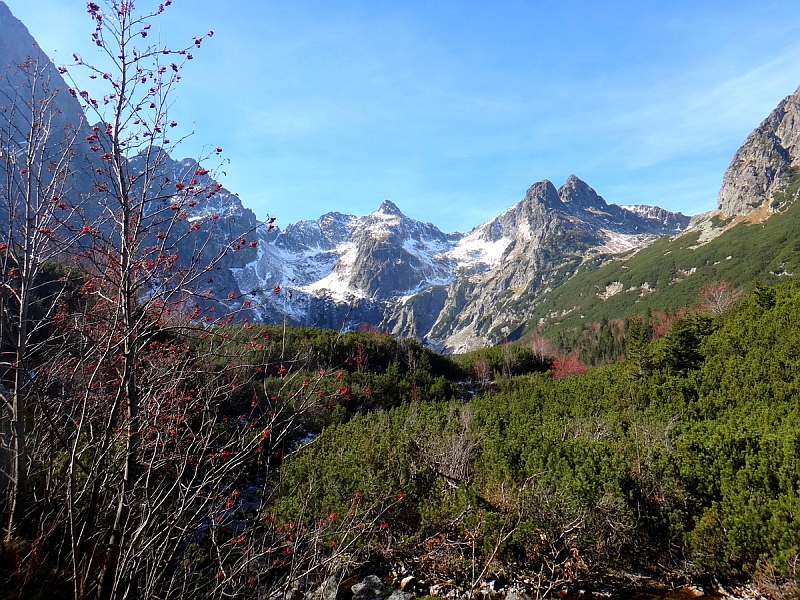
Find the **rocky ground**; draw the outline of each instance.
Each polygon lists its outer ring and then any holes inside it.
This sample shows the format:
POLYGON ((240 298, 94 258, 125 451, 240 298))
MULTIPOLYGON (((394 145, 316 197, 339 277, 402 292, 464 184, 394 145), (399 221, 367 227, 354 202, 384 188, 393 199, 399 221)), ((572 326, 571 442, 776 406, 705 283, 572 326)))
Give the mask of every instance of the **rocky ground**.
POLYGON ((440 581, 426 581, 402 572, 393 571, 384 577, 375 574, 347 578, 329 577, 322 582, 309 578, 293 582, 289 588, 277 594, 276 599, 283 593, 283 600, 413 600, 419 598, 438 598, 456 600, 536 600, 540 598, 559 598, 563 600, 594 600, 606 598, 625 600, 723 600, 774 600, 791 596, 768 594, 753 585, 734 587, 727 587, 715 582, 704 587, 699 585, 685 585, 671 588, 664 584, 645 578, 636 578, 611 584, 572 587, 564 585, 541 588, 529 580, 511 583, 494 580, 482 581, 473 590, 452 580, 440 581))

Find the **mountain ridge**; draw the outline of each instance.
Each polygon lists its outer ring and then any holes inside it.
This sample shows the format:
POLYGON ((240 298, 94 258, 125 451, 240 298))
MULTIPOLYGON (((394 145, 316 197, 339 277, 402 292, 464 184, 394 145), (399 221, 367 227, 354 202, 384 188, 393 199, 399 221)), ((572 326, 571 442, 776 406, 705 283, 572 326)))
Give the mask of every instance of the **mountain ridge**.
POLYGON ((632 209, 610 204, 574 174, 559 190, 548 179, 530 185, 524 198, 490 220, 465 233, 444 233, 432 224, 409 219, 392 200, 385 200, 376 211, 362 217, 333 213, 287 226, 261 245, 259 258, 236 273, 240 289, 270 289, 276 286, 289 287, 291 299, 264 297, 260 308, 262 320, 274 320, 280 315, 294 323, 326 326, 332 323, 352 329, 366 322, 397 335, 416 337, 441 350, 456 351, 483 345, 488 326, 495 339, 502 338, 505 325, 486 321, 485 314, 509 288, 523 288, 526 295, 535 292, 563 262, 583 261, 582 252, 610 253, 638 248, 661 235, 683 231, 690 217, 656 208, 632 209))
POLYGON ((725 174, 718 198, 718 209, 693 217, 685 232, 654 244, 626 259, 605 264, 588 262, 563 286, 554 291, 546 291, 537 298, 533 317, 520 328, 523 333, 562 332, 569 328, 581 330, 585 324, 650 311, 673 312, 698 303, 705 286, 724 286, 741 290, 757 279, 768 284, 775 284, 787 277, 795 277, 800 271, 799 197, 800 193, 800 93, 799 89, 788 96, 749 134, 735 154, 725 174))
MULTIPOLYGON (((465 233, 445 233, 435 225, 408 218, 392 200, 384 200, 376 211, 361 217, 334 212, 269 231, 236 196, 221 186, 215 197, 186 215, 202 224, 201 233, 210 236, 210 249, 224 249, 231 243, 222 233, 227 228, 245 228, 253 232, 253 243, 230 252, 215 275, 210 295, 232 296, 231 306, 248 304, 252 318, 266 322, 288 321, 297 324, 352 329, 366 322, 399 336, 415 337, 437 349, 454 352, 498 342, 531 311, 530 302, 540 291, 566 280, 583 261, 594 255, 610 255, 644 246, 661 235, 678 233, 688 225, 689 217, 654 207, 629 209, 610 204, 574 174, 558 189, 548 179, 530 185, 524 197, 497 216, 465 233), (219 218, 217 226, 206 222, 203 216, 219 218)), ((13 65, 26 58, 18 56, 24 47, 38 47, 23 24, 12 17, 0 21, 6 56, 0 55, 0 63, 13 65)), ((165 156, 159 167, 167 178, 193 167, 191 159, 176 160, 165 156)), ((78 101, 65 95, 64 117, 87 127, 78 101)), ((86 150, 82 141, 78 155, 84 157, 92 172, 102 168, 97 154, 86 150)), ((90 179, 76 180, 75 193, 90 199, 90 179)), ((48 59, 53 86, 68 88, 48 59)), ((187 261, 192 260, 190 246, 182 249, 187 261)), ((14 79, 2 84, 14 91, 14 79)), ((2 4, 6 18, 12 13, 2 4)))

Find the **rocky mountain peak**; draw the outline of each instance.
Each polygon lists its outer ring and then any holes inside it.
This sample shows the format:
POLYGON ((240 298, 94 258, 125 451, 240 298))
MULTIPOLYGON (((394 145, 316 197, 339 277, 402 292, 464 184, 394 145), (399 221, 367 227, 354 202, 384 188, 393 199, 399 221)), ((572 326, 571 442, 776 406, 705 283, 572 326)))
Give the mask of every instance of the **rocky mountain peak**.
POLYGON ((525 197, 521 203, 527 205, 536 204, 551 208, 561 208, 562 203, 557 190, 550 180, 545 179, 532 185, 527 191, 525 197))
POLYGON ((391 200, 387 199, 382 202, 377 212, 392 216, 396 216, 400 217, 404 216, 401 210, 400 210, 391 200))
POLYGON ((382 202, 379 208, 365 217, 361 218, 359 227, 361 231, 358 234, 358 238, 365 235, 369 237, 391 235, 399 235, 403 236, 410 225, 411 221, 392 201, 387 199, 382 202))
POLYGON ((534 239, 540 241, 553 224, 564 211, 563 205, 559 197, 557 190, 551 181, 545 179, 534 184, 528 189, 524 198, 492 220, 478 228, 487 233, 494 230, 505 238, 523 240, 527 243, 534 239))
POLYGON ((355 217, 338 212, 329 212, 317 219, 316 222, 321 231, 333 244, 337 244, 350 235, 350 231, 355 217))
POLYGON ((606 201, 600 196, 589 185, 573 174, 572 174, 558 190, 558 195, 563 203, 575 209, 593 209, 604 210, 607 206, 606 201))
POLYGON ((736 153, 723 178, 723 182, 718 197, 718 207, 725 215, 736 215, 745 214, 771 200, 774 194, 781 191, 787 184, 791 173, 791 167, 800 165, 800 87, 795 92, 784 99, 772 112, 748 137, 736 153))

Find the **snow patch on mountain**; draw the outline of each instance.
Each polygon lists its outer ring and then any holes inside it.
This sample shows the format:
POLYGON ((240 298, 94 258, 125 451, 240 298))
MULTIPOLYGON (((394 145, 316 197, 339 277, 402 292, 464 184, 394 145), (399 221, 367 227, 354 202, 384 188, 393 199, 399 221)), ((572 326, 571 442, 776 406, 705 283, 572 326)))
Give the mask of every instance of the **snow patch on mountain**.
POLYGON ((505 251, 512 242, 511 238, 503 237, 493 240, 486 237, 484 232, 478 228, 467 234, 456 243, 454 248, 448 252, 447 256, 456 262, 456 271, 461 272, 473 270, 475 266, 482 265, 487 270, 498 266, 505 251))
POLYGON ((628 252, 632 250, 638 249, 647 245, 659 237, 651 234, 623 234, 604 229, 600 232, 605 239, 603 244, 597 248, 598 250, 615 254, 628 252))
MULTIPOLYGON (((328 259, 336 258, 335 262, 327 273, 318 273, 323 276, 297 287, 298 290, 312 295, 324 293, 339 302, 346 302, 353 298, 364 298, 368 295, 363 291, 350 286, 353 267, 358 257, 359 252, 357 244, 353 242, 341 243, 334 251, 328 253, 328 259)), ((308 260, 313 260, 314 256, 309 253, 308 260)), ((317 266, 323 267, 318 261, 317 266)))

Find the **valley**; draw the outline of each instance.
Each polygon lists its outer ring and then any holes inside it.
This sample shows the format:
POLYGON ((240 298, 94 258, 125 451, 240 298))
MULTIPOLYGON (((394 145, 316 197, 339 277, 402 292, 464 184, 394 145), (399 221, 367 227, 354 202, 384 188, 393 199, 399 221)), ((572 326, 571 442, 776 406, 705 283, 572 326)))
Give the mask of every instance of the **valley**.
POLYGON ((177 159, 170 110, 183 67, 210 32, 180 49, 150 45, 150 27, 171 2, 140 15, 132 3, 86 4, 96 44, 118 62, 112 74, 84 62, 56 67, 0 0, 0 597, 13 599, 252 598, 267 600, 537 600, 541 598, 714 598, 783 600, 800 596, 800 281, 800 89, 783 100, 745 140, 724 176, 716 210, 691 217, 647 204, 617 206, 573 174, 559 186, 544 178, 498 215, 463 234, 411 219, 390 199, 364 217, 337 212, 279 227, 274 216, 262 220, 216 178, 226 164, 217 146, 196 159, 177 159), (82 68, 109 87, 98 99, 75 84, 73 72, 82 68))

